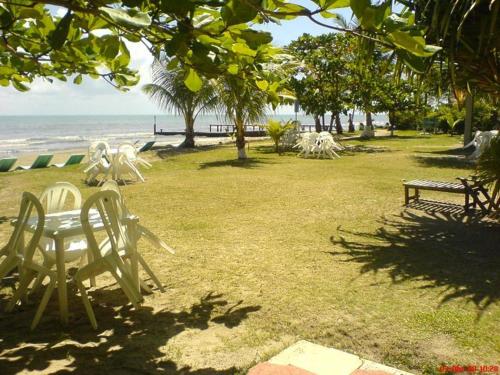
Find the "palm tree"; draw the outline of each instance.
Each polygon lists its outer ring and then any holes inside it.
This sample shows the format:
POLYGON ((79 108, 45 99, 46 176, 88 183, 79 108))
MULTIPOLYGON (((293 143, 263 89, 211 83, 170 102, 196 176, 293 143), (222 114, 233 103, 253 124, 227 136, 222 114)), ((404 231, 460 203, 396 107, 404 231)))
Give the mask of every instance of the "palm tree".
POLYGON ((219 81, 218 89, 219 103, 219 111, 227 120, 232 122, 236 128, 236 144, 238 151, 238 159, 246 159, 247 157, 245 150, 245 124, 253 124, 262 120, 266 114, 267 97, 266 93, 257 88, 251 81, 245 80, 237 76, 229 75, 222 77, 219 81))
POLYGON ((200 90, 196 92, 189 90, 184 83, 185 72, 181 68, 167 69, 168 58, 162 58, 153 62, 152 71, 153 83, 143 86, 142 90, 151 98, 158 103, 161 108, 168 111, 172 110, 184 117, 185 125, 185 141, 179 146, 189 148, 195 147, 194 136, 194 124, 197 117, 200 113, 205 113, 216 108, 218 100, 215 90, 215 86, 209 81, 204 81, 200 90))

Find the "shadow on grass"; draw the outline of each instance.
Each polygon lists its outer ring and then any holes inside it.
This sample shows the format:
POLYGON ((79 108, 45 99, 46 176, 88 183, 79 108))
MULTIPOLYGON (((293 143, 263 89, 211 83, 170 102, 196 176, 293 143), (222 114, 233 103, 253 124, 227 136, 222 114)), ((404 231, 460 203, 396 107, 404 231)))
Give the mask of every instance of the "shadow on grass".
POLYGON ((234 167, 239 168, 250 169, 258 167, 264 164, 268 164, 271 163, 267 160, 265 160, 254 158, 248 158, 246 159, 220 160, 209 162, 200 163, 199 169, 204 169, 218 167, 234 167))
POLYGON ((347 146, 344 151, 340 152, 344 155, 352 156, 359 153, 372 153, 391 152, 395 151, 394 149, 390 149, 386 147, 374 146, 358 145, 354 145, 356 146, 347 146))
POLYGON ((465 169, 474 169, 474 163, 467 159, 462 157, 454 156, 443 157, 429 156, 426 157, 422 156, 412 156, 421 166, 426 167, 448 168, 465 169))
POLYGON ((371 142, 376 141, 395 141, 399 140, 420 139, 424 139, 431 138, 431 135, 399 135, 395 134, 394 136, 386 135, 379 136, 368 138, 362 138, 356 139, 362 142, 367 142, 367 141, 371 142))
POLYGON ((426 213, 405 210, 391 218, 383 218, 379 220, 380 227, 373 233, 362 233, 346 231, 339 228, 336 236, 331 236, 331 242, 336 249, 330 253, 340 261, 361 263, 361 273, 384 271, 388 273, 393 283, 409 281, 425 282, 424 288, 442 288, 441 304, 457 299, 475 303, 478 310, 478 317, 489 306, 500 301, 500 256, 498 244, 500 243, 500 226, 496 223, 486 222, 475 216, 471 217, 463 214, 463 210, 440 208, 436 206, 434 211, 428 209, 426 213))
POLYGON ((6 223, 13 219, 15 219, 15 217, 13 217, 1 216, 0 219, 0 224, 6 223))
MULTIPOLYGON (((53 301, 47 308, 53 315, 45 315, 36 331, 29 332, 28 327, 37 306, 22 308, 11 314, 3 314, 0 324, 2 334, 0 364, 2 374, 14 374, 26 371, 37 371, 45 374, 50 365, 56 364, 51 370, 52 374, 70 373, 75 374, 130 373, 154 373, 203 375, 208 374, 230 375, 237 373, 237 369, 233 367, 221 370, 212 368, 194 369, 188 366, 180 366, 160 350, 173 338, 187 329, 207 330, 214 325, 222 324, 228 327, 236 327, 251 313, 259 310, 261 306, 242 306, 244 301, 239 301, 221 314, 220 310, 229 304, 221 294, 209 293, 188 309, 174 312, 165 310, 154 311, 152 307, 144 306, 137 310, 132 309, 119 289, 109 290, 104 289, 95 290, 92 294, 99 304, 94 301, 93 306, 98 320, 99 328, 95 332, 91 327, 83 310, 79 307, 78 320, 71 319, 70 325, 65 332, 58 322, 57 307, 53 301), (59 360, 67 363, 64 369, 56 368, 59 360)), ((195 355, 199 355, 199 349, 194 341, 192 346, 185 349, 195 355)), ((76 298, 70 306, 79 306, 76 298)))
POLYGON ((222 143, 215 145, 203 145, 192 148, 179 147, 170 145, 154 148, 153 150, 160 159, 165 159, 174 156, 184 154, 188 154, 211 150, 213 150, 223 144, 222 143))

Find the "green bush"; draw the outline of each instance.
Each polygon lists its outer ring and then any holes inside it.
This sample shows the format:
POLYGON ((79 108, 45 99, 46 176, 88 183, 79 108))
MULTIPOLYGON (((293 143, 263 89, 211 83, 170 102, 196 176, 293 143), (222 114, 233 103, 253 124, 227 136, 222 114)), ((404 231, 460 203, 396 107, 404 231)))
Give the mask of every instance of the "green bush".
POLYGON ((479 99, 474 102, 473 113, 473 128, 476 130, 481 130, 481 131, 494 129, 497 125, 497 121, 498 115, 497 110, 494 105, 489 103, 483 99, 479 99))
POLYGON ((390 113, 389 116, 390 124, 395 127, 399 130, 409 130, 414 129, 421 128, 423 124, 423 117, 421 112, 412 110, 410 111, 395 111, 390 113))

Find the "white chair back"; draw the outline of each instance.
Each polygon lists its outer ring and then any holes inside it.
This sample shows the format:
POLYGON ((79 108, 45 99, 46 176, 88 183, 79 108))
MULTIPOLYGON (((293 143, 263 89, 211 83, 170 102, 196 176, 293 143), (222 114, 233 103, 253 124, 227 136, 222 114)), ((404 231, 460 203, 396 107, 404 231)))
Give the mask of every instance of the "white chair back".
POLYGON ((134 161, 137 157, 137 150, 133 144, 129 143, 124 143, 118 146, 118 153, 124 155, 129 159, 127 160, 134 161))
POLYGON ((78 188, 69 182, 56 182, 56 183, 47 187, 42 193, 40 197, 40 202, 45 206, 45 212, 49 214, 63 211, 67 209, 77 209, 81 208, 82 199, 81 194, 78 188), (73 205, 68 207, 68 201, 72 198, 73 200, 73 205))
POLYGON ((107 238, 100 244, 107 243, 112 252, 118 254, 120 249, 124 246, 132 246, 129 237, 126 231, 126 226, 121 222, 123 209, 121 207, 120 197, 116 191, 106 190, 95 193, 84 202, 81 212, 81 219, 83 231, 85 233, 89 247, 92 252, 93 256, 97 259, 102 257, 101 249, 98 243, 91 225, 89 222, 89 213, 92 208, 96 208, 99 214, 105 229, 107 238))
POLYGON ((18 216, 16 221, 14 230, 6 247, 6 257, 0 265, 0 280, 19 264, 20 259, 31 261, 33 255, 42 235, 45 222, 45 216, 42 206, 37 198, 31 193, 25 192, 22 196, 21 203, 18 216), (37 216, 38 220, 30 241, 26 245, 24 242, 27 230, 28 220, 33 216, 37 216))

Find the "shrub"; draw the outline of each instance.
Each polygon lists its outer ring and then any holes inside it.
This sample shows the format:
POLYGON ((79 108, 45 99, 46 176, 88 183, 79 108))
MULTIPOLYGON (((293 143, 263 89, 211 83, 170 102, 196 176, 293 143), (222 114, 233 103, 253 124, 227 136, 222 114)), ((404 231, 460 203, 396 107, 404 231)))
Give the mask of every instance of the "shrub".
POLYGON ((288 130, 294 127, 294 124, 290 121, 283 123, 279 121, 270 119, 267 124, 263 126, 269 136, 271 137, 275 144, 275 148, 276 152, 279 152, 279 143, 281 138, 286 132, 288 130))

